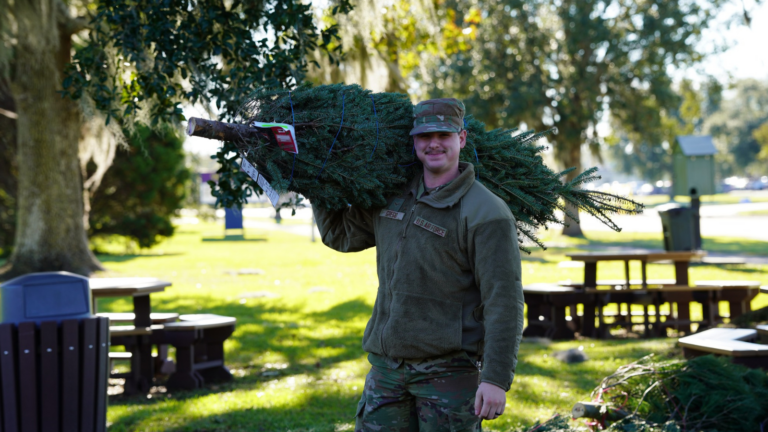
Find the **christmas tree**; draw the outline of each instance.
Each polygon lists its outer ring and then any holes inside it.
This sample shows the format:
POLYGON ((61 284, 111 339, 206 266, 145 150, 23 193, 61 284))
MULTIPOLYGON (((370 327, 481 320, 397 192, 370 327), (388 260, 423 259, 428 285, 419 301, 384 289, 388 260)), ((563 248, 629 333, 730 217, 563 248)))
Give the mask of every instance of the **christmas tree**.
MULTIPOLYGON (((313 87, 303 86, 291 91, 264 89, 254 93, 241 111, 242 124, 226 124, 195 119, 190 120, 189 134, 227 141, 216 157, 225 166, 220 171, 222 178, 213 186, 218 205, 225 207, 242 205, 249 195, 262 193, 259 185, 232 166, 243 156, 269 179, 270 185, 279 192, 293 191, 305 196, 315 205, 328 209, 340 209, 350 205, 368 208, 385 205, 387 198, 400 193, 407 182, 423 170, 415 154, 409 133, 413 125, 413 105, 407 95, 395 93, 373 93, 358 86, 337 84, 313 87), (294 125, 299 154, 288 153, 249 126, 253 121, 283 123, 294 125)), ((621 196, 583 189, 584 184, 599 179, 594 168, 585 171, 569 182, 563 183, 564 172, 554 172, 544 164, 540 152, 546 148, 535 142, 555 130, 538 133, 503 129, 486 131, 483 123, 467 116, 464 123, 468 133, 466 146, 461 153, 460 160, 474 164, 479 181, 506 202, 516 219, 522 240, 528 239, 543 247, 535 234, 538 227, 551 223, 564 223, 556 215, 555 210, 566 212, 564 202, 571 202, 615 230, 620 230, 608 217, 613 213, 638 213, 642 206, 621 196)))

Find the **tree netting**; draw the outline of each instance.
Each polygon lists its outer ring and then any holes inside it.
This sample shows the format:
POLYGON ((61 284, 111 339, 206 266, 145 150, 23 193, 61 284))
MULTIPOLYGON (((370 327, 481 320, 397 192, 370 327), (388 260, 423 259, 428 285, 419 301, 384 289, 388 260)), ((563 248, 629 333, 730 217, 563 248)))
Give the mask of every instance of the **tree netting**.
MULTIPOLYGON (((299 155, 285 152, 265 139, 252 135, 242 136, 232 143, 239 153, 262 172, 276 191, 293 191, 305 196, 315 205, 328 209, 340 209, 350 205, 366 208, 384 206, 387 198, 399 194, 407 182, 422 171, 422 165, 415 155, 412 138, 409 134, 413 124, 413 105, 407 95, 396 93, 373 93, 358 86, 337 84, 313 87, 301 86, 292 91, 269 89, 258 90, 241 109, 241 121, 247 125, 255 121, 285 123, 295 126, 299 155)), ((563 224, 555 210, 566 212, 564 203, 569 201, 615 230, 621 230, 608 218, 611 214, 640 212, 641 205, 618 195, 583 189, 584 185, 600 178, 595 167, 585 171, 569 182, 563 182, 565 172, 555 172, 545 165, 540 154, 546 147, 535 143, 555 130, 540 132, 499 129, 487 131, 484 124, 470 115, 465 117, 465 127, 468 132, 466 147, 461 151, 460 160, 474 165, 479 181, 506 202, 516 219, 521 240, 529 240, 543 247, 536 235, 537 228, 553 223, 563 224)), ((242 176, 228 177, 213 187, 218 204, 225 207, 242 205, 250 193, 260 193, 259 187, 242 176)), ((237 156, 219 154, 217 158, 233 165, 237 156)), ((229 152, 233 148, 225 146, 221 152, 229 152)))

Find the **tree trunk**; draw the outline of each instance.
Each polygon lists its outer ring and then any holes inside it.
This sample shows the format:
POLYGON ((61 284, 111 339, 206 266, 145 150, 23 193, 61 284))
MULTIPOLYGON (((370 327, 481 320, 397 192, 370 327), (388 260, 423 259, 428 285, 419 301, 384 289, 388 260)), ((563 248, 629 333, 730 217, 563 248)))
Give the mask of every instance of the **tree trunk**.
MULTIPOLYGON (((573 142, 565 142, 566 148, 562 155, 562 161, 566 168, 575 167, 576 169, 571 172, 566 176, 566 180, 570 181, 578 175, 582 171, 581 160, 581 142, 578 138, 573 142)), ((565 220, 566 225, 563 229, 562 234, 566 236, 577 237, 584 237, 579 221, 566 215, 565 220)), ((566 210, 578 218, 579 211, 578 207, 570 203, 566 202, 566 210)))
POLYGON ((83 224, 83 187, 78 157, 81 117, 77 104, 59 95, 63 67, 70 61, 71 33, 59 30, 59 22, 63 21, 56 0, 14 1, 14 12, 20 37, 16 48, 11 88, 17 109, 18 187, 17 227, 14 250, 2 277, 7 278, 31 272, 48 271, 68 271, 85 275, 102 268, 89 248, 87 236, 83 224))

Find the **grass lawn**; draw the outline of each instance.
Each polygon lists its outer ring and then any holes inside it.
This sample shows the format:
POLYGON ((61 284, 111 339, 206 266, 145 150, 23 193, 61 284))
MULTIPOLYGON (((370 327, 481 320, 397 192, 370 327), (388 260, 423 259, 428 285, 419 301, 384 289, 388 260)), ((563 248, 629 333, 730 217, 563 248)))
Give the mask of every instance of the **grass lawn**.
MULTIPOLYGON (((155 248, 131 255, 98 255, 108 270, 105 277, 150 276, 173 281, 173 287, 152 297, 153 311, 204 312, 235 316, 238 320, 236 332, 225 345, 227 363, 235 376, 234 382, 194 392, 154 393, 149 397, 110 397, 108 417, 111 431, 337 431, 352 430, 354 413, 369 365, 361 348, 361 338, 375 300, 377 284, 374 250, 353 254, 340 254, 306 238, 278 231, 247 230, 248 241, 202 242, 203 237, 221 237, 221 225, 180 225, 175 236, 155 248), (238 275, 233 269, 263 269, 263 274, 238 275)), ((602 378, 621 366, 653 352, 662 357, 679 355, 673 339, 596 341, 586 340, 548 344, 526 342, 521 345, 516 381, 508 395, 507 413, 498 420, 483 423, 486 430, 504 431, 549 418, 554 412, 569 414, 573 403, 585 399, 602 378), (552 358, 552 351, 582 347, 591 360, 568 366, 552 358)), ((581 280, 582 268, 558 264, 566 259, 563 255, 586 245, 647 247, 661 248, 661 235, 593 233, 586 239, 569 239, 550 234, 544 238, 553 247, 524 256, 523 283, 553 282, 565 279, 581 280)), ((768 283, 768 266, 696 266, 691 269, 692 279, 757 279, 768 283)), ((129 299, 104 299, 99 302, 100 311, 130 311, 129 299)), ((622 263, 601 264, 599 278, 622 278, 622 263)), ((672 265, 649 265, 649 278, 673 277, 672 265)), ((707 239, 710 250, 731 250, 733 240, 707 239)), ((752 307, 768 305, 768 296, 758 295, 752 307)), ((761 245, 755 244, 747 248, 756 253, 761 245)), ((639 277, 639 264, 631 270, 639 277)))
MULTIPOLYGON (((702 205, 725 204, 734 204, 739 203, 746 199, 750 202, 764 202, 768 201, 768 195, 760 191, 740 191, 732 193, 722 193, 711 195, 706 195, 700 198, 702 205)), ((632 199, 649 207, 653 207, 671 202, 669 195, 642 195, 631 197, 632 199)), ((685 204, 690 203, 690 196, 684 195, 679 195, 674 197, 674 202, 685 204)))

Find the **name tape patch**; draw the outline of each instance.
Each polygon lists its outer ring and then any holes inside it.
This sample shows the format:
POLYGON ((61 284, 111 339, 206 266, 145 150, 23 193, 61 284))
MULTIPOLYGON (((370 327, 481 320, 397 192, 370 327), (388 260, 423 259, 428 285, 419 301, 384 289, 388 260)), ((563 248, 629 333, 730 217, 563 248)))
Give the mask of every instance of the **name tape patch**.
POLYGON ((402 220, 405 214, 404 213, 391 210, 386 210, 386 209, 381 211, 380 216, 387 218, 398 220, 402 220))
POLYGON ((417 217, 414 223, 416 225, 442 237, 445 237, 447 230, 444 228, 427 221, 420 217, 417 217))

